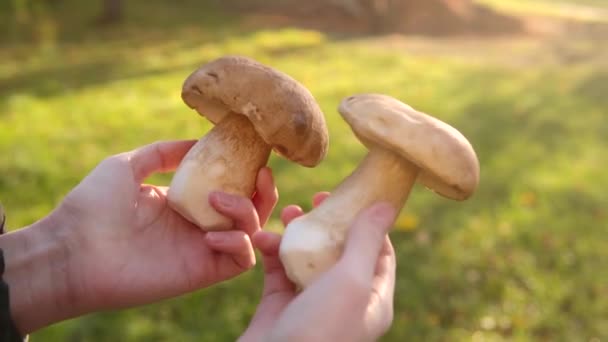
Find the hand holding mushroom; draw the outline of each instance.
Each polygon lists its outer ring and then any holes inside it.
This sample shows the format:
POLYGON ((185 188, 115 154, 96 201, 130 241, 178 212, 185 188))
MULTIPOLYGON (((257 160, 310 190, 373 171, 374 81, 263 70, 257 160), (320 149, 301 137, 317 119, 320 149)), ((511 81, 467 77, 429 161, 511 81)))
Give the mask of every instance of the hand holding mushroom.
MULTIPOLYGON (((297 293, 293 283, 289 281, 280 262, 278 253, 281 235, 261 230, 253 235, 252 242, 263 256, 264 278, 264 288, 261 300, 246 332, 239 338, 239 342, 260 341, 376 341, 390 328, 393 316, 394 289, 396 266, 395 253, 387 235, 397 211, 390 204, 380 203, 365 209, 356 217, 349 228, 345 243, 345 251, 337 264, 301 292, 297 293)), ((280 213, 284 225, 303 213, 297 206, 288 206, 280 213)), ((320 193, 313 198, 313 205, 318 206, 328 194, 320 193)))
POLYGON ((234 277, 252 268, 256 260, 250 237, 263 226, 277 202, 276 191, 270 169, 261 168, 256 181, 256 192, 252 199, 220 193, 210 196, 213 206, 236 223, 230 231, 204 232, 167 206, 166 187, 141 183, 153 174, 173 171, 196 141, 166 141, 152 144, 106 158, 71 191, 51 213, 30 225, 0 236, 0 248, 5 258, 2 278, 10 289, 11 316, 20 333, 27 334, 53 323, 90 313, 148 304, 210 286, 234 277))
POLYGON ((241 196, 252 197, 257 171, 266 164, 272 149, 284 157, 307 167, 314 167, 325 157, 328 146, 328 133, 323 114, 310 92, 294 79, 285 74, 245 57, 227 56, 213 61, 203 66, 188 77, 183 85, 182 98, 186 104, 217 125, 189 151, 176 172, 169 189, 168 198, 170 206, 184 217, 204 230, 226 230, 233 226, 230 220, 217 212, 209 205, 208 196, 212 191, 221 191, 241 196))
POLYGON ((451 199, 465 200, 475 191, 479 180, 479 164, 473 148, 463 135, 454 128, 430 116, 420 112, 389 96, 377 94, 362 94, 344 99, 339 106, 339 112, 351 127, 354 133, 370 151, 359 167, 336 188, 331 196, 311 212, 292 221, 286 228, 280 247, 280 258, 290 279, 301 288, 307 287, 324 272, 334 265, 342 253, 346 231, 360 211, 376 202, 385 201, 391 203, 398 209, 402 208, 416 179, 439 194, 451 199))

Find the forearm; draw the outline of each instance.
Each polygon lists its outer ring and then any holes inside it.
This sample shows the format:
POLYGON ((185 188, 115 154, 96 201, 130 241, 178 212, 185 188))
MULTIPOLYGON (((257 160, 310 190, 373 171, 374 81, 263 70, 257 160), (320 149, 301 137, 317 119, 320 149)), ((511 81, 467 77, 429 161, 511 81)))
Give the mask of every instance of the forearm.
POLYGON ((70 296, 69 251, 68 244, 62 241, 62 227, 57 226, 57 221, 48 217, 30 226, 5 235, 0 236, 0 249, 4 251, 5 266, 4 281, 9 285, 11 316, 21 334, 27 334, 50 324, 73 316, 75 300, 70 296))

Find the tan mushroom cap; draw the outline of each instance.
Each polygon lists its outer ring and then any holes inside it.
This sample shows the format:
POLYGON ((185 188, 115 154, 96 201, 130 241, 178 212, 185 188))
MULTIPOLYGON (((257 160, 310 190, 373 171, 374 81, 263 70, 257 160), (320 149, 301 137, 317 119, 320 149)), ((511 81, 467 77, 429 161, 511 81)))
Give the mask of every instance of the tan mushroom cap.
POLYGON ((340 104, 339 111, 345 120, 351 127, 357 137, 369 148, 379 146, 390 150, 405 158, 421 168, 419 181, 432 190, 448 198, 459 200, 465 200, 476 190, 479 179, 479 163, 473 148, 466 138, 455 128, 428 115, 420 112, 392 97, 379 94, 362 94, 345 98, 340 104))
POLYGON ((222 120, 226 115, 236 113, 247 116, 260 136, 279 154, 304 166, 314 167, 324 159, 328 149, 328 133, 323 113, 311 93, 301 84, 289 76, 249 58, 238 56, 225 56, 202 66, 185 80, 182 91, 182 98, 185 103, 215 124, 222 120))

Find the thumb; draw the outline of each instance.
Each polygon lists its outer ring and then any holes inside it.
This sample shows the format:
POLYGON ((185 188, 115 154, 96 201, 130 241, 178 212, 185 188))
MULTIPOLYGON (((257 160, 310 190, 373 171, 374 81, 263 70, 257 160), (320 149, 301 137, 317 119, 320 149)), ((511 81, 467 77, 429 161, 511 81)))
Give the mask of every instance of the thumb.
POLYGON ((397 213, 396 209, 391 205, 387 203, 378 203, 359 213, 351 227, 346 240, 345 247, 341 262, 346 264, 350 267, 356 268, 365 279, 372 279, 374 274, 378 258, 385 242, 385 238, 393 224, 397 213))
POLYGON ((133 151, 125 153, 132 168, 136 182, 141 182, 155 172, 167 172, 175 170, 187 153, 193 146, 197 140, 179 140, 177 141, 164 141, 158 142, 141 147, 133 151))

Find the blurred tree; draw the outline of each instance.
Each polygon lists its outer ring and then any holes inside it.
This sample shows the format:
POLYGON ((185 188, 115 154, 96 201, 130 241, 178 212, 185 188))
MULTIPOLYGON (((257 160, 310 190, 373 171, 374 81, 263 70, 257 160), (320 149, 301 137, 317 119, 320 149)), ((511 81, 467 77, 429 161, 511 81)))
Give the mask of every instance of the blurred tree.
POLYGON ((4 2, 0 1, 0 13, 4 10, 12 14, 4 24, 9 26, 0 27, 6 35, 16 40, 25 39, 31 40, 37 43, 42 47, 47 48, 52 48, 57 40, 58 28, 59 25, 55 15, 61 0, 48 0, 44 1, 28 0, 13 0, 9 2, 4 2))
POLYGON ((123 0, 102 0, 102 10, 100 15, 98 19, 98 23, 103 25, 116 23, 122 21, 123 17, 124 8, 124 4, 123 0))

